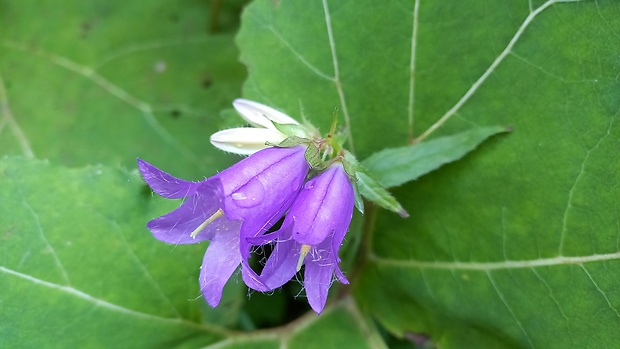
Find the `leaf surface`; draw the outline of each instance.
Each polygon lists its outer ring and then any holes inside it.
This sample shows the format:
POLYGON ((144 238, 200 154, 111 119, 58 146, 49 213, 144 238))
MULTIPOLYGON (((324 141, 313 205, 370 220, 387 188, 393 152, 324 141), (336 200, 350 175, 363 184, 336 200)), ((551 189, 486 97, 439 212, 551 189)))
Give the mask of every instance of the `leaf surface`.
POLYGON ((243 95, 282 109, 294 116, 302 113, 325 132, 334 106, 343 112, 345 129, 353 137, 347 148, 363 159, 381 149, 404 146, 415 137, 431 140, 490 125, 512 125, 515 131, 509 136, 491 139, 462 159, 391 191, 412 217, 404 221, 387 212, 366 213, 365 224, 372 224, 367 237, 366 262, 352 282, 357 300, 389 330, 401 336, 408 332, 427 334, 443 348, 529 348, 612 347, 620 340, 617 328, 620 323, 619 255, 620 178, 619 135, 620 87, 616 78, 620 72, 616 49, 620 43, 620 5, 615 1, 580 2, 566 1, 466 1, 447 4, 437 1, 347 1, 277 2, 256 0, 244 13, 242 29, 237 40, 250 73, 243 95))
POLYGON ((193 1, 134 3, 124 3, 69 1, 61 5, 48 1, 33 3, 18 1, 6 1, 1 4, 0 19, 4 29, 0 35, 0 84, 5 93, 0 93, 9 123, 0 126, 0 146, 4 154, 17 154, 51 160, 70 166, 101 163, 120 164, 126 167, 135 167, 135 157, 144 158, 158 165, 169 164, 176 167, 178 176, 191 176, 196 179, 215 173, 221 163, 230 163, 233 157, 213 149, 207 140, 224 121, 219 114, 220 109, 227 107, 240 94, 240 86, 245 76, 245 69, 238 63, 232 35, 235 25, 235 13, 241 10, 240 1, 235 1, 236 6, 223 6, 218 15, 220 34, 208 34, 212 21, 209 4, 193 1))
POLYGON ((138 174, 101 166, 90 167, 80 170, 67 170, 42 161, 10 158, 0 161, 1 211, 7 213, 0 216, 1 248, 0 284, 3 291, 0 297, 3 310, 0 315, 0 342, 3 347, 69 346, 90 347, 114 346, 123 347, 132 342, 137 347, 151 347, 172 340, 179 346, 193 347, 210 343, 222 338, 226 333, 223 328, 201 323, 201 300, 197 279, 201 258, 206 245, 170 246, 155 240, 144 226, 145 218, 155 216, 161 208, 152 204, 151 196, 138 174))

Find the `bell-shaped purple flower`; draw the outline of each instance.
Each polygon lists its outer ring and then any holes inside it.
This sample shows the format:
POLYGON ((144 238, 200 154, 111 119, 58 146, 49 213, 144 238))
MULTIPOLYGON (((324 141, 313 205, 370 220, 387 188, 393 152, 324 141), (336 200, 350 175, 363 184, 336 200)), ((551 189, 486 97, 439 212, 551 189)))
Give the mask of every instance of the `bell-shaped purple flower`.
MULTIPOLYGON (((276 239, 273 250, 260 275, 250 271, 243 274, 244 280, 248 286, 260 291, 272 290, 281 286, 292 278, 305 265, 304 284, 309 303, 315 312, 320 313, 324 308, 329 290, 335 274, 340 282, 349 284, 338 265, 339 261, 338 252, 351 221, 354 205, 354 190, 342 163, 337 162, 315 177, 308 181, 295 199, 280 229, 273 233, 248 239, 252 244, 259 245, 266 244, 276 239)), ((250 269, 246 264, 245 269, 250 269)))
POLYGON ((165 215, 152 220, 146 225, 157 239, 172 244, 188 244, 207 240, 211 241, 204 257, 199 279, 201 290, 209 305, 214 307, 219 304, 224 285, 244 258, 250 258, 250 246, 247 239, 261 235, 277 222, 288 209, 303 183, 309 169, 304 153, 306 148, 302 145, 289 148, 268 148, 258 152, 227 169, 203 181, 191 182, 176 178, 139 159, 139 167, 143 177, 154 192, 168 199, 186 198, 180 207, 165 215))

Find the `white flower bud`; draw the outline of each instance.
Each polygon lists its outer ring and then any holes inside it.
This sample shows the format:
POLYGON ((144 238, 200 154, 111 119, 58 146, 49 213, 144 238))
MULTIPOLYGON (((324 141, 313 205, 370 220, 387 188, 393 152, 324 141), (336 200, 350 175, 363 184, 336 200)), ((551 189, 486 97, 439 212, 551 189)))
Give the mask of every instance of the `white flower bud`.
POLYGON ((211 143, 216 147, 225 151, 242 155, 250 155, 258 151, 269 147, 266 142, 277 144, 288 137, 275 129, 259 128, 233 128, 217 132, 210 137, 211 143))
POLYGON ((276 129, 271 121, 281 124, 291 124, 300 125, 297 121, 289 116, 270 107, 253 101, 242 99, 237 99, 232 102, 234 107, 247 122, 253 126, 272 129, 276 129))

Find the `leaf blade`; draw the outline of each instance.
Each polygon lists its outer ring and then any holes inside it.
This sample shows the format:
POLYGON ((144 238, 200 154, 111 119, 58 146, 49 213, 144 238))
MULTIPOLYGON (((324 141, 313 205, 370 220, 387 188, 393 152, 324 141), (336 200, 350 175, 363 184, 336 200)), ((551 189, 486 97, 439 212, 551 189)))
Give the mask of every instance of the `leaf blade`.
POLYGON ((421 176, 433 171, 445 164, 458 160, 474 149, 488 138, 499 133, 510 132, 512 129, 502 126, 493 126, 491 127, 482 127, 462 132, 454 135, 442 137, 400 148, 387 148, 373 154, 362 162, 365 168, 386 188, 394 187, 415 180, 421 176))

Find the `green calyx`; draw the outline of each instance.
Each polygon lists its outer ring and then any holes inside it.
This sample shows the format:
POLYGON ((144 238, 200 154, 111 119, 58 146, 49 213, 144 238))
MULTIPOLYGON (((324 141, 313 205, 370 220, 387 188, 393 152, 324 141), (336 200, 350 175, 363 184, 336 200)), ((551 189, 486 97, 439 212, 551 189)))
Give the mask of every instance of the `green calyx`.
POLYGON ((306 145, 305 157, 312 170, 317 173, 322 171, 336 162, 341 162, 347 174, 354 189, 356 207, 362 214, 364 210, 364 198, 386 209, 396 213, 405 219, 409 215, 400 204, 351 153, 344 149, 343 145, 347 137, 341 137, 337 129, 337 118, 338 112, 337 107, 334 111, 330 130, 326 137, 321 137, 316 129, 293 124, 284 124, 272 123, 279 131, 290 136, 278 144, 267 144, 278 147, 285 148, 301 145, 306 145))

